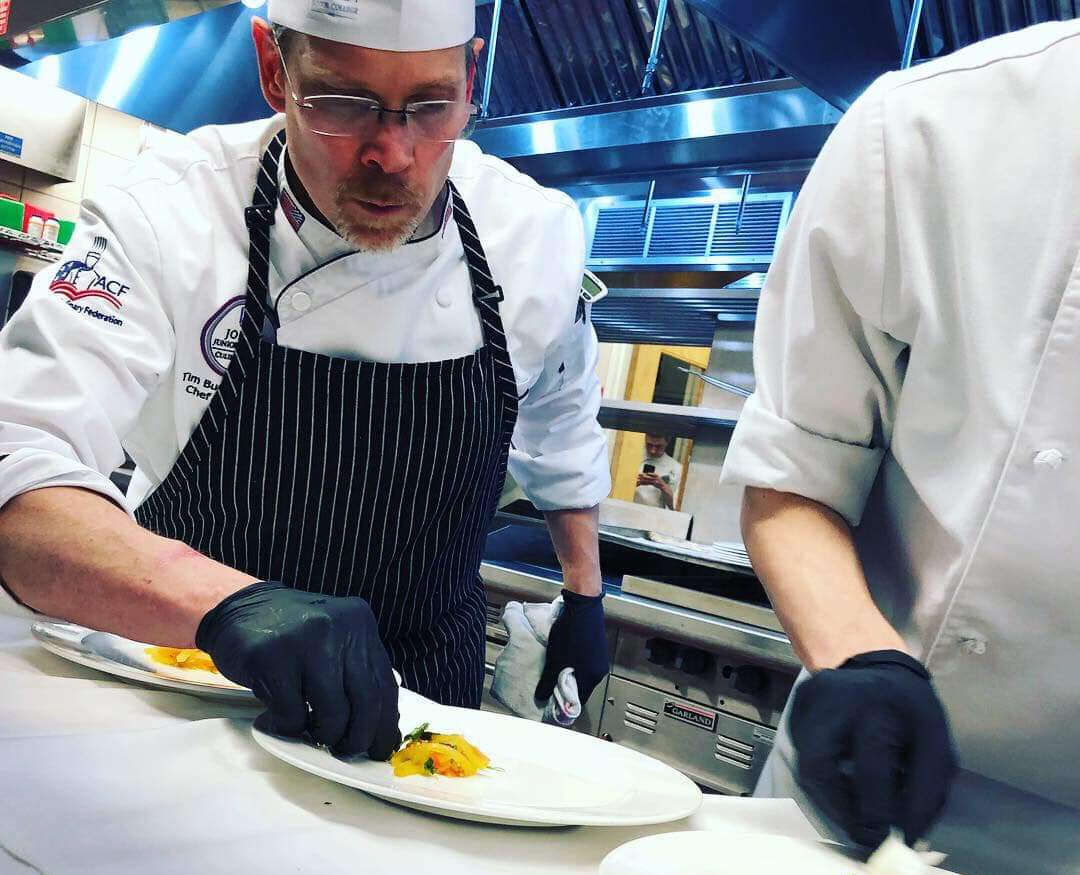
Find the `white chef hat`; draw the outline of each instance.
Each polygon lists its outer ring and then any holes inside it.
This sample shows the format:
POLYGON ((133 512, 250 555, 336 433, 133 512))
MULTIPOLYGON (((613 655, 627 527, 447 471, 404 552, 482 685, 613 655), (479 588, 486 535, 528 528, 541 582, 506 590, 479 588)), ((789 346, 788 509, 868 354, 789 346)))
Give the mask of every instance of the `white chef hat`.
POLYGON ((299 32, 339 42, 375 49, 406 52, 442 49, 462 45, 475 35, 475 0, 268 0, 268 16, 271 22, 299 32))

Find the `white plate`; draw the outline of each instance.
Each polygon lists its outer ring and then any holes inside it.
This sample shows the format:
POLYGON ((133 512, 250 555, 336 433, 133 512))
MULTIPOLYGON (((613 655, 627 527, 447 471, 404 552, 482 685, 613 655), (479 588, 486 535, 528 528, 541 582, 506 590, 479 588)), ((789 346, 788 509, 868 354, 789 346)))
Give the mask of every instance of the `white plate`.
POLYGON ((828 845, 767 834, 730 831, 687 831, 652 835, 632 841, 613 850, 601 863, 599 875, 684 875, 691 872, 695 875, 801 875, 856 875, 865 869, 862 864, 828 845))
MULTIPOLYGON (((825 842, 818 843, 781 836, 732 829, 655 834, 632 841, 613 850, 601 863, 599 875, 710 875, 854 875, 863 875, 868 867, 842 846, 825 842)), ((942 861, 944 854, 923 854, 923 872, 949 875, 946 871, 930 865, 942 861)))
POLYGON ((199 669, 185 669, 156 662, 144 652, 149 645, 66 622, 40 621, 32 624, 31 632, 40 645, 51 653, 81 665, 148 686, 175 691, 181 691, 205 697, 255 701, 251 691, 213 672, 199 669))
POLYGON ((323 749, 295 740, 279 738, 252 728, 256 742, 274 756, 302 770, 398 804, 453 818, 519 826, 629 826, 670 822, 690 816, 701 806, 700 788, 678 771, 641 753, 584 734, 502 714, 443 706, 402 688, 399 701, 403 735, 427 721, 434 732, 460 733, 490 757, 496 768, 465 779, 436 776, 395 777, 390 764, 364 759, 342 761, 323 749))

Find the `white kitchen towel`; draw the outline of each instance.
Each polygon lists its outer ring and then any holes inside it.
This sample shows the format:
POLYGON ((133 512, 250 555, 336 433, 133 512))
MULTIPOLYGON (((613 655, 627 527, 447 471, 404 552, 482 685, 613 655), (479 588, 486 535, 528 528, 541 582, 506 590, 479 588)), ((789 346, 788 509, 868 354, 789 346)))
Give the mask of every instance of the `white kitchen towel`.
POLYGON ((536 703, 534 692, 544 667, 548 638, 552 624, 562 610, 563 600, 560 595, 551 603, 524 603, 513 601, 506 603, 501 620, 510 638, 496 659, 491 691, 494 698, 519 717, 538 721, 543 718, 544 708, 536 703))

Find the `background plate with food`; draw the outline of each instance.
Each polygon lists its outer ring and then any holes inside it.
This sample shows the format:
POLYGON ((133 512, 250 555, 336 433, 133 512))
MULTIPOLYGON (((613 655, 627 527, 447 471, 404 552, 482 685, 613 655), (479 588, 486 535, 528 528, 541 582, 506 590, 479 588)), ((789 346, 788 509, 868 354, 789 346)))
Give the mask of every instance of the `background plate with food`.
POLYGON ((32 624, 31 631, 38 643, 49 652, 76 663, 127 680, 153 687, 214 698, 241 699, 255 699, 251 691, 227 679, 214 669, 207 655, 200 651, 155 647, 74 624, 56 621, 39 621, 32 624))

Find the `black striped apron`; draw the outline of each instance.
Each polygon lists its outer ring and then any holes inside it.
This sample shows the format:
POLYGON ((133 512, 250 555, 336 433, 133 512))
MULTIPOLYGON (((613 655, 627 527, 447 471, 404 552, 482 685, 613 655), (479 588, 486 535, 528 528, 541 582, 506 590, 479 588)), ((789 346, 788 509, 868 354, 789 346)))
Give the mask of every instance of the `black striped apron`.
POLYGON ((516 385, 499 312, 502 291, 494 281, 464 200, 449 182, 454 215, 461 236, 484 339, 483 348, 465 357, 419 364, 366 362, 286 348, 267 340, 278 320, 268 302, 270 229, 278 196, 278 167, 284 144, 284 131, 269 146, 263 158, 252 206, 246 212, 250 236, 249 276, 239 344, 222 383, 167 477, 136 511, 137 521, 159 534, 182 541, 211 558, 261 579, 278 580, 307 591, 365 597, 378 619, 381 637, 407 688, 444 703, 478 707, 484 675, 485 598, 478 573, 481 549, 505 476, 508 449, 517 414, 516 385))

